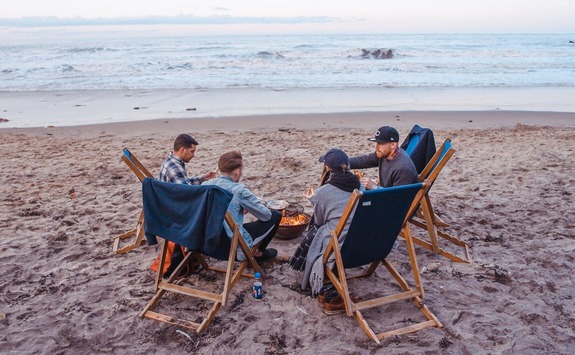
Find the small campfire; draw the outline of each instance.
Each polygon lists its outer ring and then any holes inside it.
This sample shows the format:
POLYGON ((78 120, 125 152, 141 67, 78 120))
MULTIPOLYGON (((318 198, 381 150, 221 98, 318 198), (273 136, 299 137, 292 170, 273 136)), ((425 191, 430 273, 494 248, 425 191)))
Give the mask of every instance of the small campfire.
POLYGON ((309 222, 309 217, 304 214, 299 214, 295 216, 286 216, 282 217, 280 224, 280 226, 290 226, 306 224, 309 222))
POLYGON ((283 216, 280 222, 280 225, 276 234, 276 237, 283 239, 292 239, 300 236, 307 227, 311 219, 310 215, 304 212, 303 206, 296 204, 289 204, 281 211, 283 216))

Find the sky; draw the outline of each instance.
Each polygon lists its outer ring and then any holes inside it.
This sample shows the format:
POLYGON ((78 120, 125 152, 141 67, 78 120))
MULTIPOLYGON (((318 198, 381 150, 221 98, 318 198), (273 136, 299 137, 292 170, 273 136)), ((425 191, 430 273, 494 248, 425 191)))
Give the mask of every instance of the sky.
POLYGON ((187 31, 193 34, 264 34, 415 33, 575 33, 575 0, 484 0, 478 1, 444 0, 305 0, 214 0, 210 1, 172 0, 155 1, 127 0, 15 0, 0 3, 0 34, 12 33, 16 34, 39 33, 38 29, 47 28, 87 29, 98 31, 136 31, 151 25, 166 31, 187 31))

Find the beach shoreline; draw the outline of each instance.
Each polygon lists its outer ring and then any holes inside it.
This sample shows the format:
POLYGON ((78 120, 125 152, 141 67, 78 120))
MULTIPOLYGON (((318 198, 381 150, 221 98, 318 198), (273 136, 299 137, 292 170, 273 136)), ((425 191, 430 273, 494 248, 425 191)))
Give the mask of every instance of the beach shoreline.
POLYGON ((374 130, 383 125, 390 125, 404 131, 408 130, 416 124, 443 130, 475 129, 480 130, 507 128, 519 125, 565 127, 575 127, 575 113, 563 112, 504 111, 396 111, 392 112, 316 113, 300 114, 255 115, 235 117, 203 118, 155 119, 97 124, 19 128, 0 128, 0 132, 30 135, 47 135, 59 137, 76 137, 93 138, 104 133, 108 133, 124 137, 134 137, 153 134, 174 136, 182 132, 195 133, 219 132, 232 135, 243 132, 264 132, 272 130, 304 130, 355 129, 374 130))
POLYGON ((437 113, 435 121, 445 112, 465 112, 469 113, 488 112, 526 113, 549 112, 566 114, 575 112, 575 104, 571 98, 575 96, 575 88, 568 87, 494 88, 466 87, 432 88, 382 87, 378 88, 287 89, 283 90, 249 88, 204 90, 200 89, 180 90, 116 90, 0 92, 0 117, 9 121, 0 123, 0 128, 26 128, 56 126, 74 126, 150 120, 200 120, 242 117, 243 121, 249 121, 249 117, 277 117, 308 114, 319 115, 332 115, 342 113, 367 116, 390 113, 423 116, 429 113, 437 113))

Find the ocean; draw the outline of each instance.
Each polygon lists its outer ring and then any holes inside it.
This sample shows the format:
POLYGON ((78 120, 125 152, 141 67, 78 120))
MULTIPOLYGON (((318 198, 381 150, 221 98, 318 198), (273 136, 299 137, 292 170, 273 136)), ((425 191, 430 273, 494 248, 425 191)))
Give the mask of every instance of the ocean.
POLYGON ((279 89, 310 88, 444 87, 575 87, 575 47, 573 34, 451 34, 328 35, 180 36, 157 38, 128 38, 119 33, 118 37, 101 39, 90 37, 53 41, 47 40, 18 44, 0 44, 0 92, 78 90, 115 90, 265 88, 279 89))

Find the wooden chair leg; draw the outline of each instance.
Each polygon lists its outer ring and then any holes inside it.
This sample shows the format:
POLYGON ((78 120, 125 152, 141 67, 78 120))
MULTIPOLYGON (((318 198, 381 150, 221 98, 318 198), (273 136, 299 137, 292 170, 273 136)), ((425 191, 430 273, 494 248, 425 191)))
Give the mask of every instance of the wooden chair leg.
POLYGON ((437 238, 436 228, 431 210, 431 205, 427 195, 421 200, 421 207, 423 214, 424 219, 427 226, 427 231, 429 235, 432 246, 434 252, 438 253, 440 249, 437 238))
POLYGON ((219 302, 215 302, 208 314, 203 320, 200 324, 196 331, 199 334, 203 333, 211 323, 215 317, 215 316, 217 312, 220 308, 222 304, 219 302))
POLYGON ((140 213, 137 224, 135 228, 125 233, 118 236, 114 237, 113 252, 117 254, 123 254, 128 252, 140 246, 145 243, 143 223, 144 218, 143 209, 140 213), (122 247, 120 247, 121 240, 132 238, 135 237, 134 241, 131 243, 122 247))

